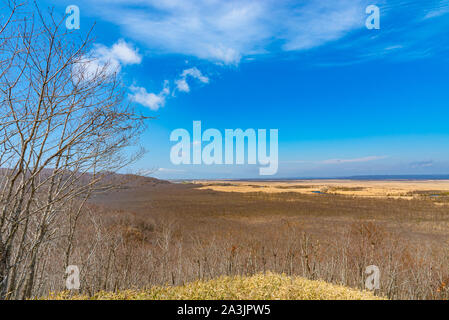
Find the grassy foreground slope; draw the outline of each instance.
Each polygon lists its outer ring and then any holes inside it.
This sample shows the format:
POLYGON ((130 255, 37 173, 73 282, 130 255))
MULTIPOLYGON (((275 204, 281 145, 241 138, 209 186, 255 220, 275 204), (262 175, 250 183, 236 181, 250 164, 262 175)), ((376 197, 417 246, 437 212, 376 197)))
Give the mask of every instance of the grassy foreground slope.
POLYGON ((334 285, 321 281, 313 281, 298 277, 292 277, 271 273, 261 274, 250 277, 222 277, 214 280, 206 281, 197 281, 183 286, 175 287, 154 287, 148 290, 138 291, 129 290, 116 293, 108 292, 99 292, 92 297, 82 296, 72 296, 66 292, 55 294, 55 293, 49 295, 48 299, 63 300, 67 299, 84 300, 90 299, 95 300, 259 300, 263 299, 272 300, 376 300, 381 298, 374 296, 371 292, 360 291, 342 286, 334 285))

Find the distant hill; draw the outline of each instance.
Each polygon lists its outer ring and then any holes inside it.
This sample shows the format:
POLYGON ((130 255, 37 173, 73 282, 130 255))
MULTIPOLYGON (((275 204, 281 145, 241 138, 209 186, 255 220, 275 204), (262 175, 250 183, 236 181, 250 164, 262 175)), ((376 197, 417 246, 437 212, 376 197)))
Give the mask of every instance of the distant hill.
MULTIPOLYGON (((107 187, 112 185, 116 186, 120 188, 131 188, 138 187, 144 185, 170 184, 170 182, 151 177, 144 176, 132 174, 122 174, 110 172, 102 173, 103 176, 101 182, 101 186, 107 187)), ((85 184, 90 182, 94 175, 90 173, 84 173, 79 179, 79 185, 85 184)), ((54 169, 50 168, 47 168, 42 170, 40 174, 40 179, 46 179, 52 174, 54 169)), ((6 174, 12 170, 5 168, 0 168, 0 177, 6 174)), ((69 172, 64 175, 68 178, 73 175, 69 172)))

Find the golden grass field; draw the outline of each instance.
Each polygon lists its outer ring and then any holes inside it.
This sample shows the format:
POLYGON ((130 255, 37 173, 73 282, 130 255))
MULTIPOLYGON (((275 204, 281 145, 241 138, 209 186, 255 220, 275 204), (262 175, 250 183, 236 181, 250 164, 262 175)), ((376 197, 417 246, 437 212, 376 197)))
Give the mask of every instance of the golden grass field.
POLYGON ((249 277, 235 276, 231 277, 227 276, 207 281, 196 281, 183 286, 173 287, 168 286, 160 287, 153 287, 147 290, 125 290, 114 293, 102 291, 92 296, 72 295, 68 292, 52 293, 45 299, 54 300, 65 300, 69 299, 78 300, 381 300, 382 298, 374 295, 370 292, 357 290, 338 285, 334 285, 321 281, 313 281, 298 277, 291 277, 269 272, 265 274, 259 274, 249 277))
POLYGON ((449 180, 435 180, 413 181, 406 180, 402 181, 366 181, 344 180, 294 180, 290 181, 198 181, 194 183, 201 185, 201 188, 223 192, 229 192, 250 193, 254 192, 275 193, 287 193, 292 192, 304 194, 312 194, 317 192, 321 192, 329 194, 362 197, 391 198, 412 199, 421 197, 424 195, 441 194, 445 195, 449 194, 449 180))

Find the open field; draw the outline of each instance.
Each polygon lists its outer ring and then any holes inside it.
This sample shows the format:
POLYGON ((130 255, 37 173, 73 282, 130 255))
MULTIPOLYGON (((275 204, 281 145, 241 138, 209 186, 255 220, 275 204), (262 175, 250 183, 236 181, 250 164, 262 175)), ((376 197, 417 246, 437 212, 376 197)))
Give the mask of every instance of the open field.
POLYGON ((156 182, 142 180, 142 184, 96 196, 92 202, 109 208, 130 211, 139 216, 150 219, 171 218, 182 220, 182 225, 191 230, 199 229, 203 223, 209 228, 214 224, 217 231, 223 231, 229 223, 233 229, 234 223, 246 226, 271 226, 288 221, 301 222, 308 231, 330 235, 337 233, 340 227, 356 221, 375 221, 396 232, 402 231, 404 237, 411 241, 420 238, 438 241, 449 240, 449 212, 445 205, 449 203, 445 188, 449 191, 449 181, 365 181, 358 182, 346 181, 261 182, 206 182, 191 184, 174 184, 160 181, 156 182), (373 196, 366 190, 367 195, 358 196, 359 190, 351 191, 347 189, 365 188, 369 190, 373 186, 383 194, 393 189, 414 195, 403 197, 373 196), (311 192, 325 188, 329 191, 318 194, 311 192))
POLYGON ((231 192, 250 193, 254 192, 277 193, 281 193, 294 192, 304 194, 322 193, 361 197, 395 198, 408 199, 427 197, 433 197, 435 198, 449 196, 449 180, 436 180, 414 181, 407 180, 399 181, 366 181, 344 180, 292 180, 290 181, 199 181, 194 183, 201 185, 203 189, 207 189, 224 192, 231 192))
MULTIPOLYGON (((71 260, 72 264, 82 265, 82 277, 87 285, 82 289, 83 294, 94 295, 98 292, 146 288, 154 286, 169 285, 179 286, 199 280, 205 281, 223 276, 248 275, 271 272, 327 282, 363 290, 365 283, 365 268, 370 265, 377 265, 381 271, 381 288, 377 294, 393 299, 448 299, 449 261, 449 214, 443 187, 439 188, 434 182, 414 182, 416 187, 398 182, 379 182, 370 185, 387 185, 417 194, 405 199, 401 197, 372 197, 325 193, 321 194, 294 192, 287 188, 280 188, 283 192, 263 192, 256 188, 251 192, 225 192, 213 190, 196 183, 170 183, 152 179, 140 178, 135 182, 118 190, 96 195, 89 204, 90 212, 81 224, 78 243, 71 260), (442 194, 436 198, 427 194, 428 190, 442 194), (415 189, 418 184, 425 185, 424 189, 415 189)), ((360 183, 339 185, 336 181, 334 187, 364 187, 360 183)), ((60 292, 59 276, 51 290, 60 292)), ((282 187, 303 182, 274 183, 282 187)), ((238 182, 246 186, 254 182, 238 182)), ((221 185, 222 189, 235 186, 221 185)), ((330 185, 320 181, 319 185, 330 185)))
POLYGON ((236 192, 234 183, 246 188, 255 182, 205 182, 206 186, 198 183, 172 183, 144 177, 126 176, 126 183, 117 189, 94 194, 77 223, 72 253, 67 261, 61 259, 67 244, 66 238, 55 238, 54 243, 40 253, 43 263, 37 274, 37 288, 33 297, 45 297, 50 292, 63 292, 65 288, 65 264, 76 265, 80 270, 81 288, 77 294, 81 297, 102 298, 101 294, 122 293, 149 294, 148 288, 158 288, 169 295, 179 292, 171 287, 183 288, 200 280, 201 286, 211 280, 237 276, 248 277, 269 273, 325 282, 359 290, 365 290, 366 267, 372 265, 379 266, 381 286, 374 294, 391 299, 449 299, 449 267, 449 214, 445 186, 447 182, 340 182, 316 181, 274 182, 268 186, 252 187, 252 192, 236 192), (370 196, 358 196, 330 192, 321 188, 332 188, 346 192, 357 192, 375 185, 404 190, 413 195, 408 197, 370 196), (298 189, 312 189, 321 193, 291 191, 298 189), (226 192, 209 189, 210 187, 227 188, 226 192), (281 189, 277 192, 265 192, 260 189, 281 189))

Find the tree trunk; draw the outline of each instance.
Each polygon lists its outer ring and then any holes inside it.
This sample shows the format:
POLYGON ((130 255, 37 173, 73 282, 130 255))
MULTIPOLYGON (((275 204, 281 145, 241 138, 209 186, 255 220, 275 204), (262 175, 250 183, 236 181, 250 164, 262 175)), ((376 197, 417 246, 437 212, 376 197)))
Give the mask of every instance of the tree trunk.
POLYGON ((0 240, 0 300, 5 300, 6 298, 7 293, 8 277, 8 254, 6 248, 1 239, 0 240))

